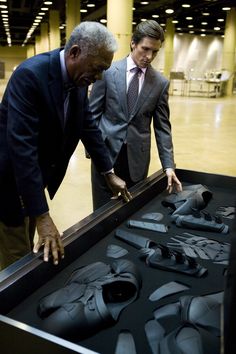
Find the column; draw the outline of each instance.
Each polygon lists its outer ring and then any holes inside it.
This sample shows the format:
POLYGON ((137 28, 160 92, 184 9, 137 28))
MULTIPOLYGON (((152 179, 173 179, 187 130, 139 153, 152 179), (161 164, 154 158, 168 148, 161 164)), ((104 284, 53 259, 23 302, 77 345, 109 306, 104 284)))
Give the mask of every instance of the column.
POLYGON ((132 32, 133 9, 133 0, 107 0, 107 28, 112 32, 116 39, 118 43, 118 50, 115 54, 114 59, 116 60, 120 59, 129 54, 130 50, 130 44, 132 32))
POLYGON ((74 28, 75 27, 81 22, 80 9, 80 0, 67 0, 66 3, 66 40, 68 40, 74 28))
POLYGON ((165 53, 164 70, 164 75, 168 78, 170 77, 170 73, 173 67, 174 57, 174 41, 175 27, 173 23, 172 22, 173 19, 168 17, 166 25, 166 30, 164 46, 165 53))
POLYGON ((48 23, 45 22, 40 24, 41 41, 41 52, 44 52, 49 51, 49 38, 48 27, 48 23))
MULTIPOLYGON (((222 65, 222 69, 225 70, 229 71, 229 73, 233 73, 235 70, 235 59, 236 37, 236 8, 232 8, 231 10, 227 12, 225 31, 224 40, 223 52, 222 65)), ((233 78, 232 75, 228 81, 227 80, 225 92, 226 96, 230 96, 232 95, 233 87, 233 78)))
POLYGON ((38 54, 42 52, 41 47, 41 36, 37 35, 36 37, 35 35, 35 54, 38 54))
POLYGON ((52 50, 60 47, 61 43, 60 42, 60 30, 59 28, 60 24, 59 11, 55 10, 50 10, 49 13, 49 44, 50 50, 52 50))
POLYGON ((34 45, 27 45, 26 48, 27 54, 27 58, 29 58, 35 55, 35 49, 34 45))

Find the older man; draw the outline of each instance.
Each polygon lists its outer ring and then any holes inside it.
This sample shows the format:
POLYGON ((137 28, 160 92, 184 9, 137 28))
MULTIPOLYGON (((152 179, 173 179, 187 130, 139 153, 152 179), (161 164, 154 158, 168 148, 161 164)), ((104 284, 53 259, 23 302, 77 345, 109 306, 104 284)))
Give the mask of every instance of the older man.
POLYGON ((52 199, 65 175, 69 160, 75 149, 80 139, 85 146, 100 173, 105 175, 106 180, 114 195, 120 193, 127 202, 131 197, 127 190, 125 182, 115 175, 112 170, 112 164, 107 150, 100 133, 91 117, 87 100, 87 86, 99 79, 103 71, 109 68, 116 48, 116 42, 111 33, 101 24, 94 22, 83 22, 74 29, 63 51, 59 49, 32 57, 24 62, 15 70, 10 79, 2 100, 0 110, 0 265, 2 269, 32 250, 35 224, 39 235, 38 241, 34 246, 34 252, 38 252, 39 248, 44 244, 44 260, 48 262, 49 254, 52 254, 54 264, 58 264, 59 259, 64 256, 64 250, 59 232, 50 216, 45 194, 46 187, 52 199))

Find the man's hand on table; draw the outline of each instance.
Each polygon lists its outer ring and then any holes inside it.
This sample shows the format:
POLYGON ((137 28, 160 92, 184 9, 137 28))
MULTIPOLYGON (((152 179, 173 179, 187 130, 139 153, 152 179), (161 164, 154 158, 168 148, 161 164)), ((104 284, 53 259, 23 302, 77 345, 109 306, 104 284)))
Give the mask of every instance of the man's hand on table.
POLYGON ((44 262, 48 262, 50 254, 52 255, 54 265, 58 265, 60 259, 64 258, 64 248, 61 240, 61 236, 52 219, 49 214, 50 213, 46 213, 36 217, 36 226, 38 234, 38 242, 34 245, 33 252, 36 253, 38 252, 41 246, 44 246, 44 262))
POLYGON ((165 171, 167 178, 167 192, 168 190, 169 194, 173 192, 171 191, 181 192, 182 190, 182 185, 178 178, 177 177, 174 170, 171 168, 167 168, 165 171))

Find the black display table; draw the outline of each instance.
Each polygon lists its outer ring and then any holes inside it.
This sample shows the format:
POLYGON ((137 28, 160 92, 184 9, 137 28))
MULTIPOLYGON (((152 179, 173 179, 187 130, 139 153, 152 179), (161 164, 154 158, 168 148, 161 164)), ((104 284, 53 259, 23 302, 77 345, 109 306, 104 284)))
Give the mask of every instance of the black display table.
MULTIPOLYGON (((138 250, 113 236, 117 227, 129 230, 126 225, 128 219, 141 219, 142 215, 148 212, 161 212, 165 218, 160 222, 168 225, 168 232, 164 234, 152 231, 130 230, 135 233, 165 244, 175 235, 180 235, 185 231, 192 232, 197 235, 211 238, 223 242, 229 242, 235 231, 234 220, 224 219, 225 223, 229 225, 230 233, 226 235, 203 231, 187 230, 176 227, 171 221, 169 209, 162 206, 161 202, 167 196, 165 175, 160 170, 132 189, 133 199, 128 204, 121 201, 113 201, 108 204, 64 232, 65 258, 57 267, 43 262, 42 254, 36 255, 30 254, 23 258, 0 273, 0 341, 1 351, 5 354, 45 353, 62 354, 76 353, 87 354, 91 353, 110 354, 114 353, 118 335, 123 330, 128 329, 134 337, 136 348, 138 354, 151 353, 144 330, 145 323, 153 317, 153 311, 163 305, 177 301, 182 294, 172 295, 155 302, 148 300, 149 295, 156 289, 164 284, 174 280, 181 282, 189 286, 189 290, 185 291, 183 295, 206 295, 224 290, 226 265, 217 265, 208 260, 198 259, 199 263, 208 269, 208 274, 200 279, 177 273, 150 268, 138 257, 138 250), (67 341, 43 331, 41 327, 42 321, 37 314, 38 301, 44 296, 63 286, 73 270, 96 261, 100 261, 111 264, 113 260, 106 256, 107 247, 112 244, 120 246, 128 250, 128 254, 124 257, 134 262, 140 270, 142 277, 142 287, 138 299, 122 311, 116 324, 82 341, 67 341)), ((176 172, 183 185, 194 184, 202 184, 208 187, 213 193, 213 197, 205 210, 213 214, 220 205, 235 205, 236 178, 232 177, 178 169, 176 172)), ((167 332, 173 325, 173 321, 169 321, 165 324, 167 332)))

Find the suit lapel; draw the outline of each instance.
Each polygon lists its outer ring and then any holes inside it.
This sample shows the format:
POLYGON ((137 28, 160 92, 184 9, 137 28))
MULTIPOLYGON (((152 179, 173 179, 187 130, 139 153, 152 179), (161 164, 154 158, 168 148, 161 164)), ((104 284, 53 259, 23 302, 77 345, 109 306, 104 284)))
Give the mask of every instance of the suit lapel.
POLYGON ((64 125, 64 108, 63 103, 64 105, 63 90, 63 85, 61 71, 60 60, 59 49, 58 49, 51 52, 49 68, 50 77, 49 82, 49 89, 52 99, 52 101, 56 110, 58 117, 59 115, 60 124, 63 129, 64 125))
POLYGON ((127 97, 126 90, 126 78, 127 62, 126 58, 116 63, 116 65, 114 73, 114 81, 117 88, 117 90, 119 97, 119 101, 120 103, 125 116, 126 117, 128 117, 127 97))
POLYGON ((146 72, 144 82, 141 90, 135 107, 134 108, 133 116, 135 116, 140 108, 142 106, 149 96, 154 84, 154 80, 153 79, 155 75, 155 73, 152 67, 148 67, 146 72))

